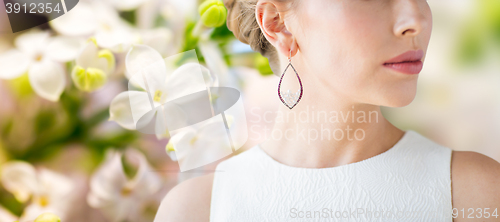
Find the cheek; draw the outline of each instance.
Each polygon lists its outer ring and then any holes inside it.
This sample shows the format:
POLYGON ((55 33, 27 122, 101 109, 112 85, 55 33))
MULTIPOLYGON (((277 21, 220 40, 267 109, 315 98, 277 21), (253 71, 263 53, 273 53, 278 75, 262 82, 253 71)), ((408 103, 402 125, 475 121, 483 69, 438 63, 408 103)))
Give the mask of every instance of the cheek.
POLYGON ((368 85, 370 78, 376 68, 374 64, 377 60, 376 55, 378 46, 382 40, 374 34, 381 33, 381 26, 373 16, 359 9, 349 9, 348 6, 337 3, 324 4, 324 7, 316 7, 322 4, 311 4, 307 11, 307 15, 302 17, 303 37, 304 43, 301 50, 307 60, 308 66, 313 69, 315 73, 323 73, 318 78, 327 81, 330 85, 334 84, 337 88, 341 87, 348 91, 351 88, 359 87, 362 85, 368 85))

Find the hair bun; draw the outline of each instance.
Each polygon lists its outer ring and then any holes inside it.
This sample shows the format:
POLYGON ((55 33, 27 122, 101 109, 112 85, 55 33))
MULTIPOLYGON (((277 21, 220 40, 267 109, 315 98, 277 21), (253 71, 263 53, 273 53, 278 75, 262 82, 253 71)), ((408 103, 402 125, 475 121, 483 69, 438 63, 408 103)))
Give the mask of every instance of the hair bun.
POLYGON ((224 4, 228 11, 226 21, 228 29, 233 32, 234 35, 237 39, 246 44, 249 44, 248 40, 242 33, 240 29, 240 18, 242 14, 240 2, 237 0, 224 0, 224 4))
POLYGON ((267 40, 264 36, 260 28, 255 15, 255 8, 258 0, 224 0, 224 4, 228 11, 226 21, 228 29, 232 32, 237 39, 243 43, 248 44, 255 51, 268 58, 271 68, 275 74, 279 73, 279 58, 276 50, 267 40))

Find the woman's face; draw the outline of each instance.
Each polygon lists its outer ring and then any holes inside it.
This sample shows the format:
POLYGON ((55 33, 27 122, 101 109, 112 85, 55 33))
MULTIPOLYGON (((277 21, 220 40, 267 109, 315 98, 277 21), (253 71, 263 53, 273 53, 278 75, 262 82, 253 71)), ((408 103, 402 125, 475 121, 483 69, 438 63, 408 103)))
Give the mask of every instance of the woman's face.
POLYGON ((297 61, 307 72, 307 77, 315 83, 320 84, 331 93, 347 98, 356 103, 363 103, 393 107, 407 106, 415 97, 418 74, 406 74, 389 68, 383 65, 387 61, 410 50, 423 50, 424 54, 423 63, 432 31, 432 17, 430 8, 426 0, 299 0, 293 10, 293 15, 286 20, 286 27, 293 35, 299 48, 299 52, 292 62, 297 61))

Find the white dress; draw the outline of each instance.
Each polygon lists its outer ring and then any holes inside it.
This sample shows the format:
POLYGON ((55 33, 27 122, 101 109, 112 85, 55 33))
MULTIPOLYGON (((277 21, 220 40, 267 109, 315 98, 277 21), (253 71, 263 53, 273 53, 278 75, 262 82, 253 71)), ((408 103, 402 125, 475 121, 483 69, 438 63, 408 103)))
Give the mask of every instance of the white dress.
POLYGON ((266 154, 258 145, 218 164, 214 177, 210 213, 210 222, 283 221, 398 221, 452 222, 452 202, 450 167, 452 150, 436 143, 409 129, 400 140, 389 150, 365 160, 341 166, 326 168, 301 168, 288 166, 278 162, 266 154))

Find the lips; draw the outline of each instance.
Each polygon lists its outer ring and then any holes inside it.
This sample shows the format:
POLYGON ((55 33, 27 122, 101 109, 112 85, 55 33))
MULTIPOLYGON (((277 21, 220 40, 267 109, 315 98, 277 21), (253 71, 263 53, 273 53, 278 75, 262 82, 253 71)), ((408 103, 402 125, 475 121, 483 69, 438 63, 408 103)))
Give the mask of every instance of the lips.
POLYGON ((410 50, 385 62, 383 65, 388 68, 407 74, 419 74, 423 67, 423 62, 420 60, 423 58, 423 54, 424 54, 423 50, 410 50))
POLYGON ((406 52, 387 61, 383 64, 393 63, 397 63, 415 61, 420 61, 422 58, 424 53, 423 50, 412 50, 406 52))

